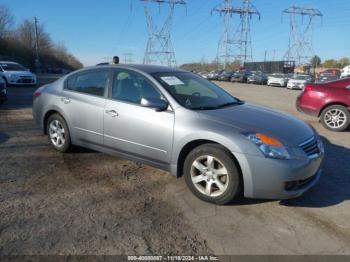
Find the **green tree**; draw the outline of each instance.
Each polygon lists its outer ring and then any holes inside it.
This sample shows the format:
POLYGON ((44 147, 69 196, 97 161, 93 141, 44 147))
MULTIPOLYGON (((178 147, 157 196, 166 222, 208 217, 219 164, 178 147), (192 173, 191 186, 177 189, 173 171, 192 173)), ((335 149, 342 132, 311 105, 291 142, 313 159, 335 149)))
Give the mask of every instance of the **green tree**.
POLYGON ((338 66, 339 68, 343 68, 348 65, 350 64, 350 62, 349 58, 345 57, 340 59, 336 62, 338 62, 338 66))
POLYGON ((322 66, 326 68, 332 68, 337 67, 337 61, 333 59, 327 59, 329 60, 325 60, 322 66))

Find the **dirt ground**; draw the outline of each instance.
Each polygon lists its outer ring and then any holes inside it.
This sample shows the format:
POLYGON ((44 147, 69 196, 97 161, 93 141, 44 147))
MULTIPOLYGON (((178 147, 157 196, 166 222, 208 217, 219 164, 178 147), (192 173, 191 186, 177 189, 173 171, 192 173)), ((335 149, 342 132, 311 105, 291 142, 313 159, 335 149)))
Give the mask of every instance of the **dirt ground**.
POLYGON ((206 245, 206 241, 200 238, 184 218, 180 210, 171 200, 171 195, 167 194, 165 185, 177 179, 159 170, 99 153, 78 148, 73 153, 61 154, 51 149, 46 138, 33 123, 30 104, 32 90, 21 88, 10 88, 9 100, 7 104, 0 108, 0 255, 9 254, 167 254, 206 254, 211 252, 206 245))
POLYGON ((80 148, 69 154, 60 154, 50 147, 47 140, 33 123, 31 113, 31 100, 32 88, 10 88, 9 102, 0 107, 0 254, 216 254, 350 254, 350 132, 333 133, 323 129, 316 119, 303 115, 295 110, 295 99, 299 91, 291 91, 279 88, 240 84, 218 83, 236 96, 247 101, 261 104, 290 113, 312 124, 323 137, 327 153, 324 165, 324 173, 317 185, 300 198, 286 201, 271 201, 240 199, 230 206, 216 206, 200 201, 189 192, 183 180, 172 177, 165 172, 150 167, 80 148))

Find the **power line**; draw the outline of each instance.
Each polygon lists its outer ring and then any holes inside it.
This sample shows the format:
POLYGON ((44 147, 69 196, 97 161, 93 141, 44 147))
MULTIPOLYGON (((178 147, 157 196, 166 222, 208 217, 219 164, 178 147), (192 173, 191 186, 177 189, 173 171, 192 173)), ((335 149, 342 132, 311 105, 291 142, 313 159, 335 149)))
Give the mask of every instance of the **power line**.
POLYGON ((175 8, 178 5, 186 5, 186 2, 183 0, 139 0, 144 3, 144 10, 147 22, 148 34, 148 40, 143 62, 145 64, 158 64, 170 66, 174 67, 176 64, 175 52, 174 51, 171 39, 171 30, 175 8), (150 12, 150 3, 154 3, 158 4, 159 9, 162 4, 166 4, 169 5, 169 12, 165 21, 159 31, 150 12))

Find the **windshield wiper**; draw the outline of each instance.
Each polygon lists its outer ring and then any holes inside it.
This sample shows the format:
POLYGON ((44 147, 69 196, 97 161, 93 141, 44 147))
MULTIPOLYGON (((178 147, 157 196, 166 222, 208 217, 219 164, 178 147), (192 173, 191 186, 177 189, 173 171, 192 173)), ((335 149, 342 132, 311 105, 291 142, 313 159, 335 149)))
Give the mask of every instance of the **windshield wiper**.
POLYGON ((230 102, 222 104, 216 107, 217 109, 227 107, 233 105, 240 105, 244 103, 241 101, 236 101, 234 102, 230 102))
POLYGON ((230 102, 219 105, 213 106, 203 106, 191 108, 193 110, 209 110, 218 109, 226 107, 233 105, 240 105, 244 103, 243 101, 237 101, 233 102, 230 102))

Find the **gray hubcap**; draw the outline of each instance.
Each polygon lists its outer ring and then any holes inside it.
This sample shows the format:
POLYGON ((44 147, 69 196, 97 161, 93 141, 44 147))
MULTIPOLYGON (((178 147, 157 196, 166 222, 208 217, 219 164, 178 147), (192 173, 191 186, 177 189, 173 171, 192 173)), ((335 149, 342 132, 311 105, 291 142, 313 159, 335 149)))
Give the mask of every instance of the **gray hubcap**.
POLYGON ((65 131, 62 124, 61 124, 59 120, 54 120, 50 123, 49 128, 49 135, 52 143, 57 147, 62 147, 65 143, 65 131))
POLYGON ((216 197, 222 195, 226 190, 228 186, 229 178, 227 170, 225 166, 218 159, 214 157, 209 155, 204 155, 206 156, 201 156, 194 160, 192 164, 190 173, 191 175, 192 182, 198 191, 207 196, 216 197))
POLYGON ((330 127, 331 128, 339 128, 343 126, 346 123, 347 119, 346 115, 345 114, 342 110, 336 109, 332 109, 328 111, 327 111, 324 118, 326 125, 330 127))

